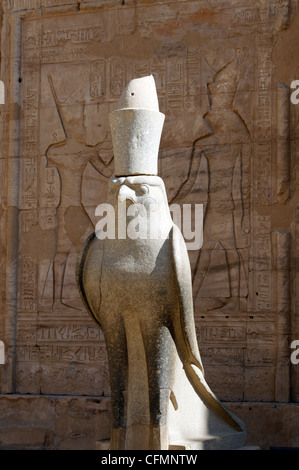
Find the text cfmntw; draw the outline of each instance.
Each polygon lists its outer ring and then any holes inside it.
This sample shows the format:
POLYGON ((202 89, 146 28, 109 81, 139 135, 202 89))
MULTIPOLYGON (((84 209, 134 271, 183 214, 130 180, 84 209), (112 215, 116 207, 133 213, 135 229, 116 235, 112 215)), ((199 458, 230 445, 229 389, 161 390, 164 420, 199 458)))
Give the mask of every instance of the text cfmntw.
POLYGON ((101 458, 100 464, 105 465, 112 465, 114 464, 119 465, 121 464, 129 466, 131 468, 135 463, 140 462, 144 464, 153 465, 157 464, 161 465, 170 464, 195 464, 197 459, 197 454, 191 455, 193 454, 168 454, 164 455, 158 454, 147 454, 144 459, 140 459, 133 456, 124 456, 126 457, 118 456, 114 456, 109 453, 107 456, 101 458))

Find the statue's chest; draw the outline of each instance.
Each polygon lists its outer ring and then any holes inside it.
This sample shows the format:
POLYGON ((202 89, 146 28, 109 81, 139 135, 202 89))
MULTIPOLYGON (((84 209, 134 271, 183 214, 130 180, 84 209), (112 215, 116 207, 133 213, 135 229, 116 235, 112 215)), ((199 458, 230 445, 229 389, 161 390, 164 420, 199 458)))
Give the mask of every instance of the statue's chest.
POLYGON ((133 240, 127 239, 125 240, 106 240, 103 261, 103 274, 107 273, 111 276, 121 276, 132 277, 149 276, 153 277, 166 275, 171 264, 171 249, 169 240, 133 240))

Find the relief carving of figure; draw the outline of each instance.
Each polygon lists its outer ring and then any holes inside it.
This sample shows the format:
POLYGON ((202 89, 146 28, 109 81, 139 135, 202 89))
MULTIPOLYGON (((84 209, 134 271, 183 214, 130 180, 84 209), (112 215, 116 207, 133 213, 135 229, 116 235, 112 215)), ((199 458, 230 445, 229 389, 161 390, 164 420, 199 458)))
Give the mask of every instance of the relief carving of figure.
POLYGON ((65 304, 62 299, 62 292, 64 285, 64 278, 68 256, 73 253, 77 253, 87 228, 90 227, 90 221, 82 204, 81 198, 83 174, 89 162, 105 178, 110 177, 112 173, 113 153, 107 151, 107 142, 111 150, 111 146, 107 139, 108 130, 107 119, 107 104, 100 103, 87 106, 83 101, 74 100, 74 102, 61 102, 51 76, 48 76, 49 82, 65 137, 63 141, 51 143, 46 152, 47 166, 57 168, 59 173, 61 191, 59 204, 57 208, 57 226, 56 253, 54 261, 53 277, 54 281, 53 309, 62 310, 68 310, 75 306, 65 304), (94 127, 96 121, 96 142, 93 133, 89 134, 94 127), (90 120, 93 120, 92 126, 90 120))
POLYGON ((208 92, 210 103, 209 110, 204 116, 209 131, 194 142, 189 178, 182 187, 176 198, 184 197, 191 191, 192 186, 200 171, 206 175, 206 200, 204 218, 203 246, 199 253, 193 274, 193 294, 201 310, 212 310, 222 308, 233 311, 240 311, 240 298, 246 298, 247 294, 246 263, 244 259, 246 246, 246 234, 250 231, 248 200, 248 194, 244 197, 248 175, 251 139, 249 131, 244 121, 234 106, 234 102, 240 74, 241 67, 244 63, 244 50, 237 50, 232 60, 219 70, 212 82, 208 83, 208 92))

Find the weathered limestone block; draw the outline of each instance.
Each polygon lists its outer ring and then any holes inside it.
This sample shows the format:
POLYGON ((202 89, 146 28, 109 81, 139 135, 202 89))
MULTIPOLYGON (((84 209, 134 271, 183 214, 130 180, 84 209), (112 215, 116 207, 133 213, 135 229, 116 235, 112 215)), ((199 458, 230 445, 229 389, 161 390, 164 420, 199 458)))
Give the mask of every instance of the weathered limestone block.
POLYGON ((97 440, 102 440, 108 437, 111 418, 109 398, 61 396, 23 395, 13 394, 9 395, 0 395, 0 450, 7 450, 84 450, 93 450, 97 440))
POLYGON ((117 108, 112 112, 111 123, 112 140, 116 144, 115 155, 117 177, 110 179, 107 202, 113 210, 106 223, 118 228, 116 236, 102 230, 92 234, 87 240, 80 256, 77 273, 79 289, 87 310, 103 330, 107 347, 110 377, 112 406, 112 418, 111 449, 165 449, 181 446, 194 449, 242 447, 246 441, 246 427, 224 407, 210 389, 204 378, 204 372, 198 348, 194 322, 190 263, 184 241, 179 228, 172 222, 163 181, 156 174, 158 151, 164 116, 158 111, 154 79, 150 76, 131 81, 124 91, 117 108), (125 219, 121 220, 119 208, 125 203, 126 210, 125 219), (129 227, 137 216, 136 232, 129 232, 129 227))

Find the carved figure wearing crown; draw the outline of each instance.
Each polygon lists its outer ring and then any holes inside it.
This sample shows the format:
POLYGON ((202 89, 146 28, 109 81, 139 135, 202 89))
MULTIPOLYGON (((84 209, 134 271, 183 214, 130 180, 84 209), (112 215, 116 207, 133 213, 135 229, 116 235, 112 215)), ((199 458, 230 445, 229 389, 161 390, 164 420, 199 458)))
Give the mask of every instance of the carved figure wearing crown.
POLYGON ((124 91, 116 109, 110 115, 110 124, 114 148, 115 176, 110 179, 107 202, 115 208, 115 225, 118 229, 115 238, 109 238, 93 233, 86 242, 81 252, 77 273, 78 286, 87 310, 103 330, 107 348, 110 375, 112 410, 111 449, 152 449, 163 450, 180 446, 187 448, 238 448, 246 443, 246 432, 244 424, 227 410, 217 398, 206 383, 195 331, 190 266, 187 252, 183 238, 177 226, 172 222, 163 181, 157 174, 157 164, 159 145, 165 116, 159 110, 154 78, 150 76, 132 80, 124 91), (144 211, 139 218, 139 225, 147 224, 152 213, 158 226, 155 237, 121 237, 118 205, 126 202, 126 207, 144 211), (147 207, 155 208, 148 212, 147 207))

